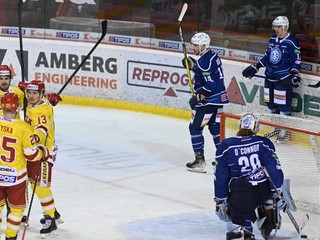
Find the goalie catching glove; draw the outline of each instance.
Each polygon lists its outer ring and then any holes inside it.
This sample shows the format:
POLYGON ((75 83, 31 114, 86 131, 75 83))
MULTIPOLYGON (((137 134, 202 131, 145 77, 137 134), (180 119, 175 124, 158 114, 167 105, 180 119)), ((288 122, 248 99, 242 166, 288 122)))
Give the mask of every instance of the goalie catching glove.
POLYGON ((216 203, 216 208, 215 213, 219 218, 221 220, 225 222, 229 222, 231 221, 229 217, 227 211, 228 213, 228 207, 227 199, 221 199, 215 198, 214 200, 216 203))
POLYGON ((61 101, 62 101, 62 99, 58 94, 54 93, 49 93, 45 95, 45 96, 52 105, 55 106, 61 101))

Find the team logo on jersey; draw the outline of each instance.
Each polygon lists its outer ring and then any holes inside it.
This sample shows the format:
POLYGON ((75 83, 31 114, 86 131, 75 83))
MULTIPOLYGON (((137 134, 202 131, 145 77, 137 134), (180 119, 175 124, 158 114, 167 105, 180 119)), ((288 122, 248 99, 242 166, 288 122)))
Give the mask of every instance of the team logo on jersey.
POLYGON ((17 179, 17 177, 13 176, 9 176, 1 174, 0 175, 0 182, 15 183, 17 179))
POLYGON ((278 64, 279 62, 282 58, 281 50, 277 47, 273 47, 275 48, 272 48, 270 53, 270 57, 269 61, 270 60, 272 64, 278 64))

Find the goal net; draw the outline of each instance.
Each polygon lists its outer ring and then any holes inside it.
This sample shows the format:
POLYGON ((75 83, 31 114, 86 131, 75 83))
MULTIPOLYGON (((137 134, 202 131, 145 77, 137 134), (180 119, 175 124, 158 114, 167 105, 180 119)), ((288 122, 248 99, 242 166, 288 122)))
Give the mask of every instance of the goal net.
MULTIPOLYGON (((320 122, 317 122, 305 119, 275 114, 269 114, 253 113, 258 117, 260 125, 260 129, 257 135, 268 137, 275 145, 276 151, 281 163, 285 178, 291 179, 291 193, 296 202, 297 207, 308 211, 320 214, 320 131, 320 122)), ((236 136, 238 130, 240 115, 226 113, 222 113, 221 118, 221 139, 236 136)))

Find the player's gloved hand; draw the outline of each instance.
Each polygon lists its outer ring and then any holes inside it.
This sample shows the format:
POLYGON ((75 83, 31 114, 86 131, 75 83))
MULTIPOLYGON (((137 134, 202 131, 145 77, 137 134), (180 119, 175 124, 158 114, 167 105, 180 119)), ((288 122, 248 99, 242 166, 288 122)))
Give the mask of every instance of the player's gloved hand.
POLYGON ((37 146, 40 151, 42 152, 42 156, 41 160, 46 161, 49 159, 49 150, 44 145, 40 144, 37 145, 37 146))
MULTIPOLYGON (((196 60, 193 58, 189 56, 188 58, 187 56, 188 65, 190 70, 191 68, 191 71, 194 67, 196 60)), ((182 65, 186 68, 187 68, 186 65, 186 58, 183 58, 182 61, 182 65)))
POLYGON ((62 101, 62 99, 58 94, 54 93, 49 93, 45 95, 45 96, 52 105, 55 106, 60 102, 58 101, 62 101))
POLYGON ((291 81, 294 88, 298 88, 301 84, 301 78, 298 72, 294 70, 292 70, 291 73, 291 81))
POLYGON ((193 110, 195 109, 197 105, 201 103, 203 99, 202 100, 201 94, 196 94, 192 96, 189 101, 190 108, 193 110))
POLYGON ((18 84, 18 88, 22 90, 23 91, 25 91, 27 88, 28 83, 20 81, 18 84))
POLYGON ((227 199, 221 199, 215 198, 214 200, 216 203, 216 208, 215 213, 219 218, 221 220, 226 222, 230 222, 231 221, 229 217, 227 211, 228 213, 228 206, 227 199))
POLYGON ((251 65, 249 66, 243 70, 242 74, 244 78, 245 77, 251 79, 258 71, 257 67, 253 65, 251 65))
POLYGON ((282 192, 273 192, 273 198, 276 204, 278 210, 283 210, 283 209, 285 210, 287 206, 287 205, 283 198, 282 192))

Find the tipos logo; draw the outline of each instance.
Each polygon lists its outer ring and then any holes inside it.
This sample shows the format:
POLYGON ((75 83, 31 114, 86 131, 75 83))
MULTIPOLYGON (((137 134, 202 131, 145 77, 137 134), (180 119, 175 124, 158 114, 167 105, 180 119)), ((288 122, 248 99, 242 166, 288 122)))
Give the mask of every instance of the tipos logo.
POLYGON ((96 5, 95 1, 93 0, 67 0, 69 1, 61 0, 55 0, 55 2, 62 3, 70 1, 71 2, 75 4, 87 4, 96 5))

